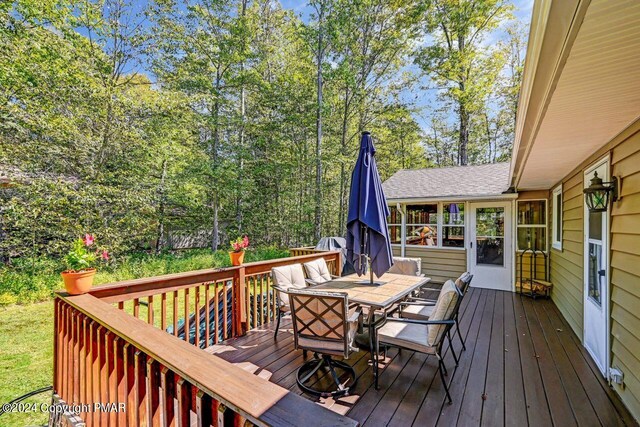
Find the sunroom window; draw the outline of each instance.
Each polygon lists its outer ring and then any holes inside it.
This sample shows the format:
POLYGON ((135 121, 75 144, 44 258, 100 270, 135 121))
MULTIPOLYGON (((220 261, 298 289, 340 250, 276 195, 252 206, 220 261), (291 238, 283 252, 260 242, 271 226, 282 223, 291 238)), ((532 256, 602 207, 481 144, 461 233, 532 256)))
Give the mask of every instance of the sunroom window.
POLYGON ((394 206, 390 206, 390 215, 387 219, 391 244, 400 244, 402 239, 401 218, 401 214, 398 209, 394 206))
POLYGON ((438 246, 438 204, 426 204, 424 205, 407 205, 406 232, 406 245, 431 246, 438 246))
POLYGON ((447 247, 464 248, 465 244, 464 240, 465 230, 464 226, 465 222, 464 203, 443 203, 442 240, 442 246, 447 247))
POLYGON ((547 232, 546 213, 546 200, 523 200, 517 202, 518 206, 517 214, 517 244, 518 250, 524 250, 529 249, 546 251, 546 236, 547 232))

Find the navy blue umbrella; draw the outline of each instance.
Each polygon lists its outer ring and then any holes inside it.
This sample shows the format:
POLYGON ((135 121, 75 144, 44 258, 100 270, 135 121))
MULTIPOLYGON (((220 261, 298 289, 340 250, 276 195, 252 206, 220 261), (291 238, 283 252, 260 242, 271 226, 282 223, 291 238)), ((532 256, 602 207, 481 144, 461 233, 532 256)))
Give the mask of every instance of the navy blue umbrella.
POLYGON ((367 273, 367 260, 370 264, 371 276, 371 283, 373 283, 373 273, 380 277, 392 266, 393 262, 387 223, 387 218, 390 213, 383 191, 375 159, 375 150, 370 132, 363 132, 361 142, 359 154, 352 175, 347 223, 347 259, 353 263, 356 273, 360 275, 367 273))

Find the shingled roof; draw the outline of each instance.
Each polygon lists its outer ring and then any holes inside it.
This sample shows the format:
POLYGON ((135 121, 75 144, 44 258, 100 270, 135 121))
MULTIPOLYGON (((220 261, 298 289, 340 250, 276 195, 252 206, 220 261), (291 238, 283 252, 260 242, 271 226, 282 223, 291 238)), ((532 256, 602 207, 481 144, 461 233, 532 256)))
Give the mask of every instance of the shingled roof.
POLYGON ((488 197, 500 195, 509 188, 509 163, 497 163, 484 165, 418 169, 412 170, 400 170, 382 184, 387 200, 422 199, 431 199, 453 197, 459 198, 464 197, 488 197))

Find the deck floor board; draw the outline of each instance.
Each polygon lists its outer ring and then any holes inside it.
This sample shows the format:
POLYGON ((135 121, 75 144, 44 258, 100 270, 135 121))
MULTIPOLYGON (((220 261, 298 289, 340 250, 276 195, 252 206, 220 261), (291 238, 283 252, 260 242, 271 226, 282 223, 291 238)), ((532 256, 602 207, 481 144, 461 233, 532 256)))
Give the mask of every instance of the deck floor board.
MULTIPOLYGON (((444 349, 444 359, 449 372, 445 380, 449 383, 454 404, 447 405, 435 357, 392 348, 387 352, 379 382, 379 391, 373 388, 369 354, 365 352, 356 353, 346 362, 353 366, 359 378, 350 395, 337 399, 322 399, 303 394, 296 384, 296 369, 309 358, 294 349, 290 319, 283 319, 278 337, 273 337, 275 323, 265 325, 264 329, 252 330, 245 336, 229 340, 206 349, 211 353, 339 413, 345 414, 366 426, 395 425, 437 426, 564 425, 637 425, 615 393, 611 390, 555 305, 549 300, 534 301, 506 292, 471 288, 461 307, 461 331, 466 340, 467 351, 462 351, 460 341, 454 336, 453 349, 462 358, 457 369, 447 344, 444 349)), ((316 377, 317 385, 325 384, 331 379, 324 372, 316 377)))

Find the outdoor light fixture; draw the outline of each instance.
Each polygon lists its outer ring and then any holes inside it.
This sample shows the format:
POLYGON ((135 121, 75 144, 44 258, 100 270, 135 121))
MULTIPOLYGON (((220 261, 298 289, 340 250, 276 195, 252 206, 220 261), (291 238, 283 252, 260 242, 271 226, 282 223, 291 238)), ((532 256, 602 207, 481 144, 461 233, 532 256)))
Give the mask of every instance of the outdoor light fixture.
POLYGON ((596 172, 594 172, 594 176, 591 180, 591 185, 583 190, 585 197, 587 206, 590 212, 603 212, 607 211, 609 204, 609 200, 614 201, 618 200, 618 178, 614 176, 612 181, 608 182, 603 182, 596 172))

